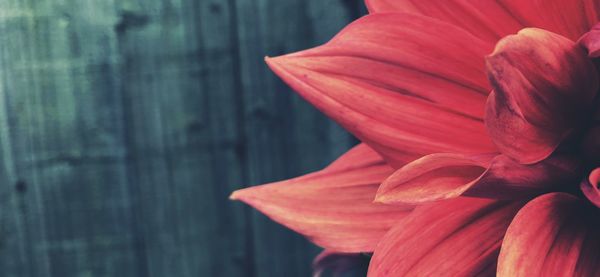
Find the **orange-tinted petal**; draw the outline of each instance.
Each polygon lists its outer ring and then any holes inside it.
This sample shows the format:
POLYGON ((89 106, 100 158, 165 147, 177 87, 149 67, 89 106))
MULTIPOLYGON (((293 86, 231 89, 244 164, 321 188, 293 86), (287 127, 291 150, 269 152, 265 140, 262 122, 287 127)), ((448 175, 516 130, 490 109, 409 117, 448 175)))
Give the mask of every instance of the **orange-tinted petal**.
POLYGON ((274 220, 307 237, 318 245, 334 251, 345 252, 371 252, 381 237, 388 231, 391 226, 411 211, 412 207, 391 206, 372 203, 379 183, 394 171, 372 150, 368 151, 364 146, 359 146, 348 154, 341 157, 335 162, 336 166, 314 173, 300 177, 275 183, 238 190, 232 194, 231 199, 241 200, 262 212, 274 220), (350 164, 345 159, 355 160, 356 151, 362 153, 365 160, 377 162, 360 163, 355 166, 338 166, 350 164))
POLYGON ((573 196, 563 193, 552 193, 538 197, 526 205, 516 216, 507 231, 501 250, 498 263, 498 276, 516 277, 523 276, 600 276, 600 271, 600 240, 597 236, 600 232, 600 218, 596 207, 590 205, 573 196))
POLYGON ((492 271, 497 260, 498 253, 505 231, 518 209, 522 207, 523 202, 502 202, 486 199, 460 197, 454 199, 417 207, 413 212, 390 231, 381 241, 375 250, 369 269, 369 276, 474 276, 492 271))
POLYGON ((473 156, 458 154, 451 154, 442 153, 429 155, 410 163, 398 170, 384 181, 377 191, 376 201, 388 204, 403 203, 421 203, 457 197, 462 194, 485 172, 490 163, 492 156, 473 156))
POLYGON ((494 151, 495 147, 488 137, 482 122, 484 107, 489 88, 484 72, 483 56, 491 49, 490 45, 453 26, 426 17, 404 14, 378 14, 365 17, 351 24, 326 45, 310 50, 266 60, 271 68, 285 81, 310 102, 384 156, 395 168, 424 155, 437 152, 477 153, 494 151))
POLYGON ((435 18, 453 24, 466 30, 478 37, 494 43, 504 36, 515 33, 524 27, 516 18, 497 1, 465 0, 367 0, 366 3, 370 13, 401 12, 405 12, 423 15, 435 18))
POLYGON ((580 125, 589 114, 592 101, 598 88, 597 71, 581 47, 565 37, 544 30, 528 28, 503 39, 498 43, 494 52, 486 58, 488 75, 495 91, 489 96, 486 108, 486 125, 493 140, 502 153, 513 158, 522 163, 534 163, 548 157, 565 137, 580 125))
POLYGON ((388 204, 398 203, 413 204, 434 201, 456 197, 460 195, 500 199, 516 199, 526 197, 530 197, 551 191, 566 183, 577 183, 580 171, 580 160, 574 157, 563 155, 554 155, 544 161, 531 165, 523 165, 504 155, 492 156, 471 156, 456 154, 442 154, 429 155, 413 162, 398 170, 384 181, 378 190, 376 201, 388 204))

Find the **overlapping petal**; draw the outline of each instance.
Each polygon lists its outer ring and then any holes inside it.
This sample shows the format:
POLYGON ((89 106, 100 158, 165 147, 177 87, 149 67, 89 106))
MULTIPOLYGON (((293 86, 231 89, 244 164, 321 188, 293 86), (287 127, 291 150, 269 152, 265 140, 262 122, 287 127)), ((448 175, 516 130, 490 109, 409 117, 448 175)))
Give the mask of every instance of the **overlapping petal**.
POLYGON ((600 276, 600 239, 598 235, 600 231, 600 218, 597 210, 573 196, 563 193, 551 193, 539 197, 530 202, 518 213, 508 229, 501 250, 498 263, 498 277, 508 276, 512 277, 527 276, 600 276))
POLYGON ((580 46, 565 37, 540 29, 529 28, 503 39, 498 43, 494 52, 486 58, 488 75, 494 89, 488 100, 486 107, 486 125, 493 140, 502 153, 513 158, 522 163, 535 163, 549 156, 565 138, 584 123, 589 112, 598 88, 597 71, 580 46))
POLYGON ((595 58, 600 57, 600 23, 595 25, 594 26, 594 27, 582 36, 578 41, 583 47, 585 47, 588 52, 588 56, 592 58, 595 58))
POLYGON ((278 222, 299 233, 304 235, 318 245, 339 252, 371 252, 381 237, 397 222, 408 214, 414 208, 410 206, 392 206, 373 203, 376 191, 380 183, 393 171, 378 154, 364 146, 358 146, 338 159, 333 165, 321 171, 292 179, 265 185, 247 188, 234 192, 230 198, 245 202, 278 222), (358 161, 359 153, 365 162, 358 161), (352 165, 353 160, 358 163, 352 165))
POLYGON ((460 197, 455 199, 420 206, 390 231, 377 246, 369 267, 369 276, 476 276, 493 271, 496 263, 499 249, 507 227, 518 210, 523 206, 524 202, 503 202, 486 199, 460 197))
POLYGON ((567 183, 576 183, 581 170, 581 164, 578 158, 568 155, 554 155, 543 161, 532 165, 523 165, 504 155, 491 156, 487 155, 472 156, 457 154, 440 153, 426 156, 409 164, 398 170, 384 181, 378 190, 376 201, 388 204, 400 203, 409 204, 415 204, 457 197, 461 195, 499 199, 515 199, 530 197, 551 191, 567 183))
POLYGON ((490 88, 483 72, 484 64, 482 57, 491 51, 493 46, 452 25, 422 16, 397 13, 370 15, 358 20, 347 27, 326 45, 298 53, 267 59, 268 64, 278 75, 306 99, 381 154, 396 168, 423 155, 439 152, 480 153, 496 151, 482 124, 484 102, 490 88))
POLYGON ((525 27, 539 27, 563 35, 575 41, 600 20, 600 2, 593 0, 576 0, 570 1, 556 0, 428 0, 366 0, 370 13, 389 12, 407 12, 425 15, 443 20, 465 29, 477 36, 486 39, 497 40, 502 37, 516 32, 525 27))
POLYGON ((403 12, 418 14, 435 18, 453 24, 466 30, 478 37, 494 43, 503 37, 509 34, 515 33, 524 27, 502 4, 497 1, 465 0, 367 0, 366 3, 370 13, 403 12))
POLYGON ((564 36, 575 41, 595 24, 600 20, 600 2, 593 0, 575 0, 571 1, 557 0, 530 0, 526 1, 520 0, 496 0, 500 3, 521 22, 527 27, 535 27, 544 29, 564 36))

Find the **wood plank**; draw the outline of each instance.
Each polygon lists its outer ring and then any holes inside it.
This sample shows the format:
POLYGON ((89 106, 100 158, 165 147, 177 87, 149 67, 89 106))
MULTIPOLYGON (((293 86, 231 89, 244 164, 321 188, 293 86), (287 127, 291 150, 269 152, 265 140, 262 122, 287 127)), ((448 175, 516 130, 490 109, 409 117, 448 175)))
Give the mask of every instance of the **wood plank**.
POLYGON ((356 142, 344 131, 294 94, 266 68, 262 56, 287 53, 323 43, 362 11, 360 0, 288 0, 202 0, 0 0, 0 180, 0 270, 4 276, 46 277, 51 276, 310 276, 310 261, 319 250, 303 238, 239 203, 230 202, 227 198, 232 191, 244 186, 288 178, 321 168, 356 142))
MULTIPOLYGON (((318 1, 314 0, 274 1, 270 0, 252 1, 238 0, 236 4, 238 17, 241 78, 245 109, 245 120, 248 148, 248 179, 251 184, 258 184, 288 178, 321 168, 349 147, 354 142, 350 137, 313 108, 291 92, 289 88, 275 77, 264 64, 262 57, 267 55, 274 56, 299 50, 318 45, 331 37, 355 15, 343 3, 358 1, 318 1), (317 7, 324 4, 329 6, 322 10, 317 7)), ((252 227, 256 276, 309 276, 311 260, 318 250, 300 236, 272 222, 265 217, 253 211, 252 227)))
POLYGON ((3 133, 0 146, 3 154, 2 195, 9 200, 1 202, 3 212, 2 223, 4 244, 0 251, 0 266, 4 276, 96 276, 137 275, 133 237, 130 232, 131 216, 125 169, 118 114, 114 110, 120 104, 114 88, 117 84, 115 42, 113 27, 115 17, 112 1, 26 1, 2 0, 1 5, 0 27, 3 34, 0 40, 1 58, 2 102, 1 122, 3 133))
POLYGON ((143 257, 147 269, 146 276, 244 276, 247 267, 245 235, 240 226, 244 224, 244 209, 231 205, 227 198, 231 191, 243 184, 239 148, 242 143, 237 121, 237 92, 235 88, 235 64, 232 56, 231 17, 227 3, 189 0, 125 2, 121 5, 123 25, 119 29, 119 42, 121 54, 125 57, 123 87, 127 127, 127 145, 130 152, 130 169, 140 230, 144 246, 143 257))

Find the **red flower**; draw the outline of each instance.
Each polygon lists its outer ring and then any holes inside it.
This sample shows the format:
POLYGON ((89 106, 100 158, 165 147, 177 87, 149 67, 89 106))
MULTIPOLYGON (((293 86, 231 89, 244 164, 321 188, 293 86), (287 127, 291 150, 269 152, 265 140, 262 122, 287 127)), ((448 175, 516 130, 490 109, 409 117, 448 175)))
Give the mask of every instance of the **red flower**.
POLYGON ((593 27, 600 19, 600 1, 588 0, 366 0, 371 14, 349 25, 327 44, 317 48, 266 60, 270 67, 303 97, 347 129, 363 142, 323 170, 298 178, 233 192, 232 198, 242 200, 332 252, 351 253, 374 252, 369 268, 369 276, 462 276, 483 275, 514 276, 598 276, 600 272, 600 188, 600 144, 599 78, 594 58, 600 56, 600 27, 593 27))

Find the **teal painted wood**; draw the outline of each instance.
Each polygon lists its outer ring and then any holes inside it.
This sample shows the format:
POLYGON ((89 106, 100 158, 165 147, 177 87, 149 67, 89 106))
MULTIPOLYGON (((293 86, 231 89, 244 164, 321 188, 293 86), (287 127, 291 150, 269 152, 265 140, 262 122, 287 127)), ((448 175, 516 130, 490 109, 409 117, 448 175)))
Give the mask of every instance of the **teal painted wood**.
POLYGON ((364 10, 359 0, 59 0, 0 0, 0 253, 0 272, 7 277, 118 276, 309 276, 311 259, 319 250, 303 238, 283 228, 243 205, 226 199, 231 191, 242 187, 291 177, 321 168, 355 143, 349 135, 295 95, 267 69, 262 59, 266 55, 278 55, 314 46, 324 42, 364 10))

